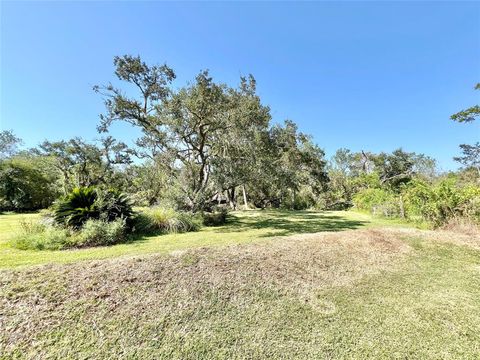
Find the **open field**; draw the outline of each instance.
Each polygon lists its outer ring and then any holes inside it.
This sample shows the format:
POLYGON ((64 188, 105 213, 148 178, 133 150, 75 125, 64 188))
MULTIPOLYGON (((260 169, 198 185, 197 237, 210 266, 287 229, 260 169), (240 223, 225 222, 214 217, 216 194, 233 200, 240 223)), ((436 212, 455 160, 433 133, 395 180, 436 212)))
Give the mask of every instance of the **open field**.
MULTIPOLYGON (((164 236, 110 248, 68 251, 68 260, 57 258, 59 253, 28 252, 20 263, 10 259, 9 266, 56 261, 57 264, 0 270, 0 358, 64 358, 214 359, 357 358, 479 359, 480 355, 480 238, 476 235, 414 229, 352 213, 320 213, 252 212, 237 214, 233 224, 220 228, 210 228, 198 233, 164 236), (102 257, 111 259, 59 264, 76 260, 102 257), (166 255, 114 256, 154 253, 171 253, 166 255), (325 230, 342 230, 346 231, 318 232, 325 230)), ((5 215, 2 224, 3 242, 7 237, 3 230, 15 224, 15 216, 5 215)), ((2 259, 9 259, 5 246, 2 250, 2 259)))

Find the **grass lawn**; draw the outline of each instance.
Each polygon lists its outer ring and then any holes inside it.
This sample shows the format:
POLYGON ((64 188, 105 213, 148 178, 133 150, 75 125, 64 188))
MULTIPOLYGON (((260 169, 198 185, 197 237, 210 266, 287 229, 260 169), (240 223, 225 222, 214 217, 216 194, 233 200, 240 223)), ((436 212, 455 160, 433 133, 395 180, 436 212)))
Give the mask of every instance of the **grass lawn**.
POLYGON ((397 224, 397 222, 372 218, 368 215, 352 212, 315 212, 301 211, 297 212, 279 211, 249 211, 232 214, 228 225, 214 228, 203 228, 200 232, 146 237, 127 244, 121 244, 113 246, 64 251, 32 251, 17 250, 9 246, 8 241, 14 234, 19 225, 20 219, 33 219, 39 215, 32 214, 12 214, 0 215, 0 269, 4 268, 51 263, 70 263, 80 260, 101 259, 126 255, 136 255, 154 253, 161 253, 166 254, 176 250, 182 250, 194 247, 228 245, 263 240, 274 237, 303 233, 310 233, 324 231, 335 231, 365 227, 380 226, 384 224, 397 224))
POLYGON ((62 358, 189 359, 364 359, 368 358, 461 359, 480 359, 480 237, 476 234, 465 235, 452 232, 420 230, 354 213, 332 212, 252 212, 235 214, 231 224, 220 228, 209 228, 196 233, 152 237, 133 243, 106 248, 57 252, 24 252, 11 250, 5 244, 19 218, 18 214, 0 217, 2 267, 23 267, 0 270, 0 358, 62 358), (33 267, 25 264, 57 263, 33 267), (103 259, 110 259, 74 262, 80 259, 103 259))

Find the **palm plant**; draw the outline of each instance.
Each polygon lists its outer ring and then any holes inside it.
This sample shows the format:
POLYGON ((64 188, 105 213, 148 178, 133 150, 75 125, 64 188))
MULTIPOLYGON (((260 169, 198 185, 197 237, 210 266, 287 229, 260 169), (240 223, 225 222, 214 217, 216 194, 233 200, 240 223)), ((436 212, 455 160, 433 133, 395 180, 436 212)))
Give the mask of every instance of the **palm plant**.
POLYGON ((70 227, 79 228, 89 219, 100 219, 107 222, 111 222, 120 218, 129 223, 134 214, 131 202, 127 195, 113 189, 106 190, 96 189, 92 187, 81 187, 75 189, 63 199, 57 202, 54 209, 54 218, 56 223, 70 227))
POLYGON ((54 218, 57 223, 76 228, 81 227, 88 219, 92 218, 94 219, 99 218, 100 213, 98 208, 96 205, 97 193, 93 187, 81 187, 80 188, 76 188, 68 195, 63 199, 57 202, 54 209, 54 218))

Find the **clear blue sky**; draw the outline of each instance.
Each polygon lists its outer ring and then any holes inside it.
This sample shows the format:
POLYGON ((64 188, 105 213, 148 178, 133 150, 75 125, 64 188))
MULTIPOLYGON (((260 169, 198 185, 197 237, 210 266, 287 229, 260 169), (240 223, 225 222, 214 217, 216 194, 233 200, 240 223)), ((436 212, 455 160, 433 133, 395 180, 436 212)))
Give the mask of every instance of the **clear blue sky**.
MULTIPOLYGON (((151 63, 167 63, 177 71, 179 85, 191 80, 199 70, 209 68, 215 79, 235 85, 240 75, 251 73, 257 78, 259 92, 264 102, 270 106, 275 122, 288 118, 298 123, 302 131, 312 134, 316 142, 330 155, 338 148, 347 147, 355 150, 390 151, 401 146, 406 150, 426 153, 438 159, 443 170, 457 168, 451 157, 458 153, 458 143, 471 143, 480 139, 480 124, 456 124, 448 119, 452 113, 479 102, 480 91, 473 91, 474 84, 480 81, 480 2, 426 2, 212 3, 110 2, 16 2, 1 2, 1 129, 12 129, 30 147, 43 140, 81 136, 88 139, 98 137, 95 128, 103 108, 102 99, 91 90, 92 85, 114 80, 112 60, 115 55, 138 54, 151 63)), ((115 126, 113 134, 125 140, 135 138, 136 132, 125 126, 115 126)))

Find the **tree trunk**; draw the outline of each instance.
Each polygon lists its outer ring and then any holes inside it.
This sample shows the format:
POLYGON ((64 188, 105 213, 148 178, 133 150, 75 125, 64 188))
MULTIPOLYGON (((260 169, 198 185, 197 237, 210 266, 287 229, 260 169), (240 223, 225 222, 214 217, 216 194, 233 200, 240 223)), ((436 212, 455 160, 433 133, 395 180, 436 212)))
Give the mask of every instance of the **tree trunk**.
POLYGON ((233 210, 237 210, 236 196, 235 192, 235 188, 234 186, 231 190, 231 196, 232 206, 233 210))
POLYGON ((400 214, 401 218, 405 218, 405 212, 404 207, 403 198, 400 194, 400 199, 399 203, 400 209, 400 214))
POLYGON ((235 195, 235 187, 226 190, 227 194, 227 196, 230 206, 233 210, 235 210, 237 209, 235 195))
POLYGON ((243 196, 244 202, 244 206, 245 210, 248 210, 248 205, 246 192, 245 187, 245 185, 242 185, 243 196))

